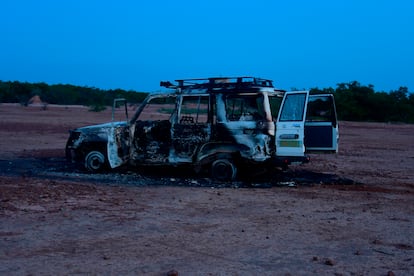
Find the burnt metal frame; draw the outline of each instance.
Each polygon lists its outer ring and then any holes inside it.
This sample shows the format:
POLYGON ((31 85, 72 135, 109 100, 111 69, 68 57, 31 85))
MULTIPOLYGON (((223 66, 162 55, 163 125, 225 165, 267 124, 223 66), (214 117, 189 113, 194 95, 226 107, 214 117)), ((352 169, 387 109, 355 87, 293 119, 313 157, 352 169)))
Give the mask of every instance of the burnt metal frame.
POLYGON ((194 89, 197 90, 204 89, 209 92, 213 92, 218 90, 221 92, 225 90, 229 91, 243 89, 254 89, 266 87, 267 88, 274 88, 272 80, 260 78, 252 77, 215 77, 211 78, 202 78, 186 79, 174 80, 177 82, 177 86, 168 81, 164 81, 160 82, 160 86, 168 88, 175 88, 181 90, 190 90, 194 89))

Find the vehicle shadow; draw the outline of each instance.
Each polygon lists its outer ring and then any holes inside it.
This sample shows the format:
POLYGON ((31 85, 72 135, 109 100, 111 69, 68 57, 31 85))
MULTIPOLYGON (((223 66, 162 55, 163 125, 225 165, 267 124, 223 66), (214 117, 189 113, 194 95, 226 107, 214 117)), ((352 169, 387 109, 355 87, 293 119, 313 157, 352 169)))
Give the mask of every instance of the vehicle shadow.
POLYGON ((97 173, 92 173, 77 165, 69 162, 64 157, 49 157, 45 158, 19 158, 12 160, 0 160, 0 175, 52 179, 56 180, 109 185, 155 186, 177 186, 200 187, 231 188, 253 188, 290 187, 321 185, 350 185, 359 184, 351 179, 340 177, 334 174, 330 174, 298 169, 282 171, 274 170, 270 172, 266 172, 253 174, 242 174, 235 181, 227 182, 218 181, 213 179, 209 176, 208 172, 196 173, 191 169, 187 167, 176 167, 154 166, 132 167, 124 166, 111 171, 107 170, 97 173))

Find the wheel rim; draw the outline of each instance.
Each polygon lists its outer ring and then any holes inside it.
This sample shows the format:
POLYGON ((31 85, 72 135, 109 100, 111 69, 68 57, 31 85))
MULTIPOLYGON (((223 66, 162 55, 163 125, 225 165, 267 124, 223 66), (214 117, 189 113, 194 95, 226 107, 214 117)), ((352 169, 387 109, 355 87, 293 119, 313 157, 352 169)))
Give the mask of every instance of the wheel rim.
POLYGON ((220 159, 215 161, 214 161, 212 165, 212 174, 213 178, 214 178, 221 181, 230 181, 235 179, 237 171, 235 166, 230 160, 224 159, 220 159))
POLYGON ((85 161, 85 166, 88 170, 93 171, 98 171, 102 169, 104 165, 105 161, 105 159, 104 155, 100 152, 96 151, 92 151, 86 156, 85 161))

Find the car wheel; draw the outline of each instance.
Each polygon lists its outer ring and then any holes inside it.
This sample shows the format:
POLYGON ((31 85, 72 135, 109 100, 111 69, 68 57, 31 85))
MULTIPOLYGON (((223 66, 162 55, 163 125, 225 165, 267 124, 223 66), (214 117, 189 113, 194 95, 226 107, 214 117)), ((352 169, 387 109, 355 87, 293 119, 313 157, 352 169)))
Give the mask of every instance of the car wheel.
POLYGON ((222 181, 231 181, 235 179, 237 174, 237 169, 235 165, 231 160, 227 159, 217 159, 219 160, 215 160, 212 164, 211 170, 213 178, 222 181))
POLYGON ((97 151, 92 151, 88 153, 85 158, 85 167, 90 171, 95 172, 100 171, 104 168, 105 164, 105 157, 101 152, 97 151))

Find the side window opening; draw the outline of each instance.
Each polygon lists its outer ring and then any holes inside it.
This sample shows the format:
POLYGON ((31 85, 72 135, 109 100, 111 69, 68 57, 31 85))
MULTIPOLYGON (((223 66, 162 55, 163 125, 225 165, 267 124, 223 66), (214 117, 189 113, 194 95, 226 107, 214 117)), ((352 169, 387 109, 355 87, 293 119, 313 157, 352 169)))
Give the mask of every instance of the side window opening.
POLYGON ((171 116, 173 115, 176 108, 176 97, 160 97, 152 99, 150 102, 148 102, 139 116, 138 121, 166 121, 170 120, 171 116))
POLYGON ((208 106, 209 108, 208 96, 183 96, 178 121, 181 124, 206 124, 208 121, 208 106))
POLYGON ((335 120, 335 113, 334 106, 332 103, 332 99, 329 97, 316 96, 312 96, 309 101, 306 119, 307 122, 334 122, 335 120))
POLYGON ((277 120, 278 115, 283 98, 284 97, 274 96, 269 96, 270 107, 271 107, 272 120, 275 121, 277 120))
POLYGON ((135 122, 135 130, 133 133, 134 156, 132 158, 136 160, 145 160, 149 162, 164 162, 165 159, 169 152, 171 141, 171 121, 176 112, 176 101, 177 97, 175 96, 158 96, 152 99, 143 106, 143 109, 135 122))
POLYGON ((265 118, 263 103, 263 95, 228 95, 225 100, 226 106, 226 117, 228 121, 255 121, 260 120, 265 118))

